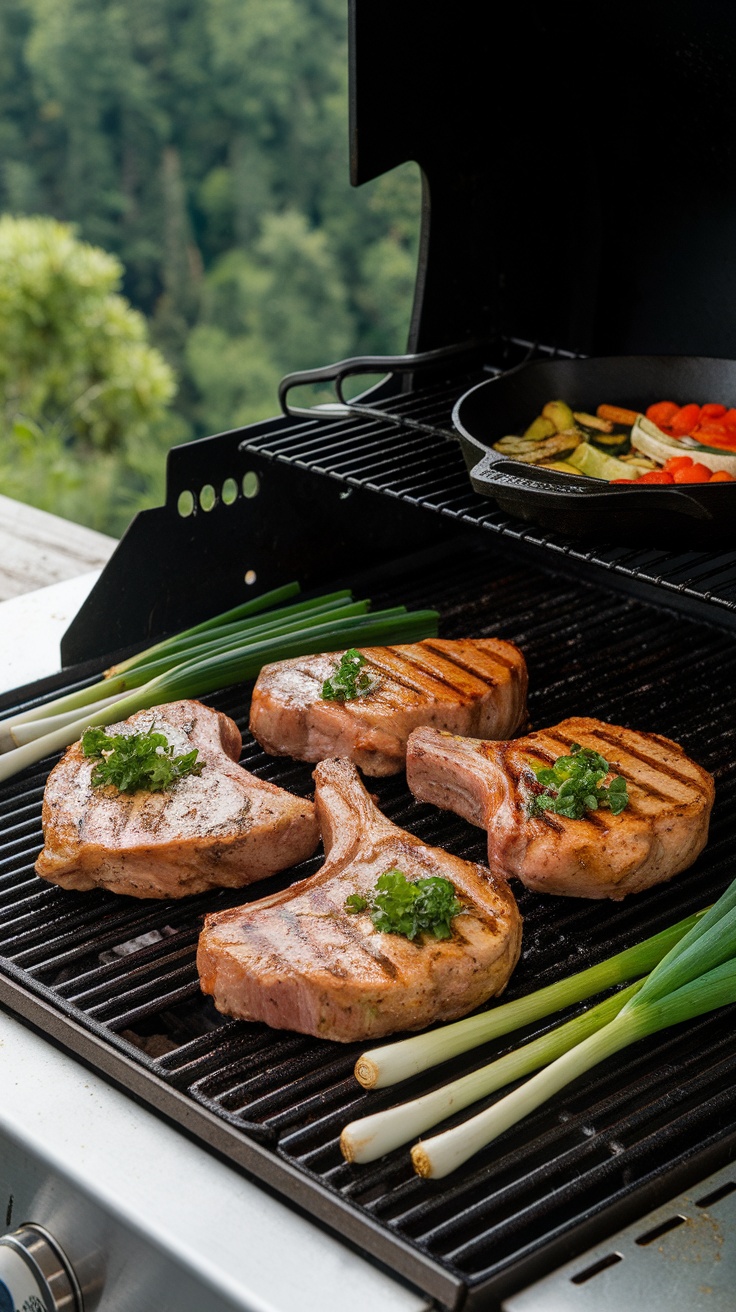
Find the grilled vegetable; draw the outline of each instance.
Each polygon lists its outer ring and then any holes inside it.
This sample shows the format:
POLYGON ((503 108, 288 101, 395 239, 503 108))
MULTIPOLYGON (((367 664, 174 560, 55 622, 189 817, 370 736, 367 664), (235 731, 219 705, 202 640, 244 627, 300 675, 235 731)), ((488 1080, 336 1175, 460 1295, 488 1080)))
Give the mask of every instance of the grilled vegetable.
MULTIPOLYGON (((654 404, 648 407, 646 413, 646 417, 655 425, 661 428, 668 427, 672 419, 677 412, 679 408, 674 402, 663 401, 654 404)), ((636 416, 634 422, 636 423, 640 416, 636 416)))
POLYGON ((637 412, 621 407, 606 404, 602 404, 597 407, 596 413, 599 418, 608 420, 617 426, 630 428, 636 421, 637 417, 637 412))
POLYGON ((401 1082, 488 1042, 626 982, 634 980, 652 970, 705 913, 701 911, 587 969, 514 1000, 424 1034, 416 1035, 364 1052, 355 1063, 355 1077, 364 1088, 384 1088, 401 1082))
POLYGON ((557 432, 561 433, 574 429, 575 421, 571 407, 565 402, 559 399, 547 403, 542 412, 542 417, 552 422, 557 432))
POLYGON ((722 469, 736 476, 736 453, 730 453, 725 450, 712 449, 693 442, 684 447, 682 440, 668 436, 660 430, 651 419, 640 415, 632 430, 631 440, 634 448, 655 460, 661 465, 668 461, 670 457, 691 454, 697 457, 697 461, 714 471, 722 469))
POLYGON ((533 441, 537 441, 554 436, 557 430, 554 424, 550 419, 538 416, 527 429, 524 434, 524 438, 533 441))
POLYGON ((602 434, 612 434, 614 426, 613 423, 609 420, 582 412, 574 412, 574 419, 576 423, 586 428, 602 434))
POLYGON ((509 458, 532 464, 538 464, 545 460, 573 451, 581 441, 581 434, 576 430, 571 430, 540 441, 511 435, 504 437, 494 444, 494 449, 509 458))
POLYGON ((22 769, 73 743, 88 727, 109 724, 113 717, 123 720, 138 711, 169 702, 204 696, 218 688, 257 676, 263 664, 307 653, 340 649, 346 642, 362 644, 408 642, 437 634, 436 611, 407 612, 404 606, 368 614, 370 601, 353 602, 349 593, 342 592, 286 606, 276 604, 300 589, 291 584, 168 639, 115 668, 99 683, 0 722, 0 780, 7 779, 22 769))
POLYGON ((590 442, 609 456, 620 457, 629 454, 631 449, 630 431, 624 432, 619 431, 610 434, 596 433, 590 434, 590 442))
POLYGON ((340 1149, 348 1162, 368 1163, 412 1140, 445 1119, 503 1087, 551 1062, 613 1019, 642 984, 637 982, 547 1033, 477 1070, 410 1102, 361 1118, 348 1124, 340 1136, 340 1149))
POLYGON ((569 462, 581 473, 611 482, 613 479, 629 477, 631 471, 627 466, 617 459, 604 453, 588 443, 581 443, 569 457, 569 462))

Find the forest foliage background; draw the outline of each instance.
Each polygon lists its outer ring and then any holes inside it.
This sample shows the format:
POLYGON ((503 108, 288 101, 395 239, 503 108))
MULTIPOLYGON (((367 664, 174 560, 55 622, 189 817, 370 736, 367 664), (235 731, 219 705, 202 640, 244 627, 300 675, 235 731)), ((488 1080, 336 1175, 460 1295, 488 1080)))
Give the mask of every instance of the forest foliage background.
POLYGON ((0 213, 13 217, 0 222, 0 329, 5 345, 0 441, 0 491, 117 535, 137 509, 161 500, 167 446, 275 414, 277 381, 285 373, 360 352, 385 353, 405 349, 415 271, 419 212, 419 173, 410 164, 358 190, 348 185, 346 0, 4 0, 0 10, 0 213), (18 216, 47 216, 58 223, 17 224, 18 216))

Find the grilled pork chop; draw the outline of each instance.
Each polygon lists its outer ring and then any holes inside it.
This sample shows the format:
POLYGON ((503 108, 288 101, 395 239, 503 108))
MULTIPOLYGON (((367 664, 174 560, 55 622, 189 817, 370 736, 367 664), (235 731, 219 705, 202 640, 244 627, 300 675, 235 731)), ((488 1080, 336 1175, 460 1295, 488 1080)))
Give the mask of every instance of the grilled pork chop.
POLYGON ((44 848, 35 866, 39 876, 69 889, 88 890, 96 887, 144 898, 175 898, 217 887, 241 887, 310 857, 320 841, 314 805, 252 775, 237 764, 241 746, 241 732, 230 718, 195 701, 180 701, 137 713, 124 722, 110 726, 110 733, 127 735, 154 729, 164 734, 179 755, 197 748, 202 774, 182 777, 164 792, 121 793, 114 786, 92 787, 91 775, 97 761, 83 756, 81 742, 73 745, 49 775, 43 802, 44 848))
POLYGON ((516 877, 534 891, 581 897, 619 899, 669 879, 692 864, 706 843, 714 792, 713 777, 687 757, 679 744, 658 735, 643 733, 589 718, 570 718, 555 726, 509 742, 484 742, 421 729, 410 735, 407 757, 407 781, 416 798, 455 812, 488 831, 489 866, 498 876, 516 877), (532 766, 550 766, 576 743, 600 753, 626 782, 630 802, 618 815, 605 808, 587 812, 577 820, 546 810, 529 815, 530 798, 538 787, 532 766))
POLYGON ((250 730, 267 752, 315 762, 334 756, 347 756, 369 776, 389 775, 403 769, 409 732, 421 725, 492 738, 507 738, 526 722, 527 671, 523 655, 512 643, 490 638, 458 640, 429 639, 414 644, 363 648, 364 672, 378 684, 371 693, 344 702, 322 699, 323 684, 333 673, 344 652, 305 656, 264 666, 257 680, 252 699, 250 730))
POLYGON ((375 807, 352 764, 344 759, 323 761, 315 771, 315 800, 327 856, 324 866, 316 875, 255 903, 208 916, 199 943, 197 963, 203 991, 212 995, 218 1009, 228 1015, 344 1042, 377 1038, 399 1030, 416 1030, 434 1021, 457 1019, 504 988, 520 953, 521 918, 510 890, 485 869, 428 846, 391 823, 375 807), (451 880, 464 911, 452 920, 452 937, 442 940, 426 934, 414 940, 375 929, 368 911, 350 915, 345 900, 355 893, 368 897, 382 873, 398 868, 409 880, 439 875, 451 880))

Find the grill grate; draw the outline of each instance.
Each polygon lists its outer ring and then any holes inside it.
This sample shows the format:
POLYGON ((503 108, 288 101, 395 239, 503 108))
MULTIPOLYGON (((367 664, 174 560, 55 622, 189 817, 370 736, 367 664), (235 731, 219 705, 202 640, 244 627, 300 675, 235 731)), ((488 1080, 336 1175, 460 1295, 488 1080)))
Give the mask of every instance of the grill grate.
MULTIPOLYGON (((211 1141, 211 1117, 229 1132, 234 1159, 295 1199, 294 1173, 307 1189, 301 1204, 448 1305, 461 1301, 467 1290, 478 1303, 526 1281, 559 1252, 588 1246, 594 1226, 611 1227, 618 1208, 641 1206, 642 1189, 672 1190, 660 1172, 700 1169, 729 1133, 736 1108, 736 1044, 731 1013, 707 1017, 629 1050, 574 1085, 445 1182, 423 1182, 413 1175, 403 1150, 363 1169, 344 1163, 337 1140, 346 1120, 434 1086, 439 1077, 421 1076, 396 1091, 362 1092, 351 1077, 358 1046, 338 1046, 223 1019, 199 992, 193 961, 203 913, 265 894, 292 881, 292 871, 248 891, 199 895, 182 903, 142 903, 104 893, 78 894, 44 886, 32 871, 41 842, 40 809, 46 764, 6 785, 0 793, 0 951, 5 979, 2 997, 12 1006, 17 989, 49 1005, 62 1024, 79 1024, 148 1075, 152 1088, 164 1086, 184 1098, 183 1125, 211 1141)), ((696 909, 718 894, 732 875, 735 751, 721 714, 736 692, 736 655, 730 635, 627 599, 509 562, 484 548, 453 546, 432 567, 403 578, 400 599, 411 605, 439 604, 443 636, 498 634, 519 642, 529 660, 532 722, 540 726, 573 714, 590 714, 674 737, 717 777, 717 802, 709 847, 694 869, 666 886, 617 905, 517 894, 525 923, 523 957, 508 989, 510 997, 574 971, 696 909)), ((484 859, 484 835, 454 817, 413 801, 402 776, 371 782, 387 815, 423 838, 470 859, 484 859)), ((310 767, 266 757, 247 735, 242 762, 257 774, 303 794, 311 790, 310 767)), ((208 700, 246 726, 248 713, 241 690, 229 689, 208 700)), ((442 1069, 442 1081, 479 1064, 470 1054, 442 1069)), ((298 869, 301 877, 319 867, 318 857, 298 869)), ((485 1057, 514 1045, 498 1041, 485 1057)))
POLYGON ((357 415, 346 419, 297 420, 245 438, 241 450, 301 467, 356 487, 360 486, 420 506, 548 556, 551 568, 570 568, 578 578, 582 568, 597 574, 605 586, 623 586, 630 591, 632 583, 664 592, 670 603, 700 611, 707 606, 714 622, 736 625, 736 552, 637 550, 624 546, 578 544, 505 515, 490 500, 472 491, 460 446, 453 435, 452 408, 466 389, 530 356, 555 354, 526 344, 505 343, 498 356, 477 373, 453 378, 371 404, 391 417, 384 420, 357 415), (393 419, 419 421, 435 431, 416 432, 393 419))

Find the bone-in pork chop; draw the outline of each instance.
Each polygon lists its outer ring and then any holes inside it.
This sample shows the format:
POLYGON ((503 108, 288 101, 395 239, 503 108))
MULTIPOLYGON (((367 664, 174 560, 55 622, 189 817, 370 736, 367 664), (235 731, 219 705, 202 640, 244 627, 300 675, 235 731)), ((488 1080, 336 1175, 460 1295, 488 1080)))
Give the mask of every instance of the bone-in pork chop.
POLYGON ((97 787, 90 782, 96 760, 84 757, 80 742, 71 746, 49 776, 43 802, 44 848, 35 866, 39 876, 69 889, 88 890, 96 887, 144 898, 175 898, 217 887, 241 887, 288 867, 312 855, 320 838, 313 804, 252 775, 237 764, 241 746, 240 730, 230 718, 195 701, 182 701, 145 710, 109 728, 109 733, 127 735, 151 730, 162 733, 178 755, 197 749, 203 772, 179 778, 166 791, 123 793, 113 786, 97 787))
POLYGON ((203 990, 213 996, 217 1008, 228 1015, 344 1042, 377 1038, 398 1030, 416 1030, 434 1021, 457 1019, 504 988, 520 953, 521 917, 508 887, 483 868, 431 847, 391 823, 373 804, 353 765, 345 759, 324 761, 315 769, 316 804, 327 855, 323 868, 314 876, 252 904, 208 916, 199 943, 197 963, 203 990), (449 879, 464 910, 451 921, 451 937, 439 940, 428 933, 414 939, 376 930, 368 910, 350 915, 345 900, 356 893, 368 899, 380 875, 397 868, 411 881, 437 875, 449 879))
POLYGON ((706 843, 714 792, 713 778, 689 758, 677 743, 658 735, 639 732, 590 718, 574 718, 509 742, 478 741, 420 728, 410 737, 407 756, 407 781, 416 798, 455 812, 488 831, 489 867, 501 877, 516 877, 534 891, 581 897, 618 899, 669 879, 692 864, 706 843), (618 815, 607 809, 589 810, 577 819, 533 806, 533 798, 540 790, 533 768, 549 768, 576 743, 605 757, 612 775, 623 776, 630 801, 618 815))
POLYGON ((489 738, 507 738, 526 723, 527 672, 523 655, 512 643, 490 638, 457 640, 428 639, 414 644, 361 648, 365 673, 374 685, 372 692, 343 701, 322 698, 323 683, 331 677, 345 652, 312 655, 270 664, 262 669, 254 688, 249 729, 268 753, 316 762, 333 756, 348 757, 370 776, 396 774, 403 768, 409 732, 421 725, 489 738))

